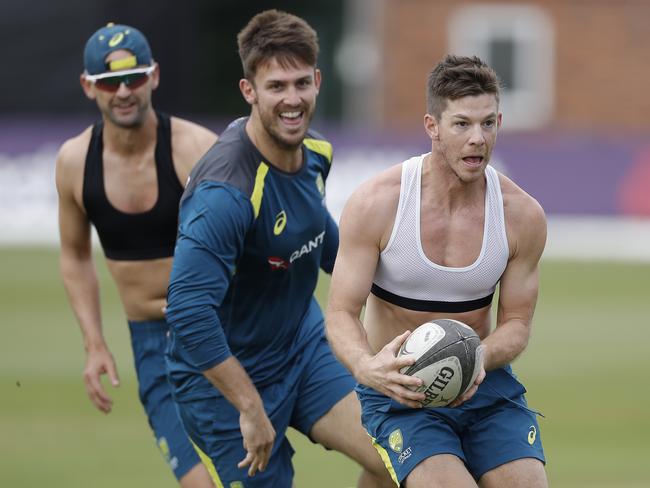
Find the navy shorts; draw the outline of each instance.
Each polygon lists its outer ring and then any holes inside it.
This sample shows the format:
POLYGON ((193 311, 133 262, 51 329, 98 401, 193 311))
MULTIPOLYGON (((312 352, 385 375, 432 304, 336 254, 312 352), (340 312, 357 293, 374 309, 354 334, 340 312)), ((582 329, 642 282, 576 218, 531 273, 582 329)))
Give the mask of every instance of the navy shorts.
POLYGON ((358 385, 356 389, 362 408, 362 422, 396 483, 401 483, 420 462, 429 457, 440 454, 452 454, 463 460, 468 470, 476 480, 489 471, 505 463, 522 458, 535 458, 545 462, 536 413, 528 408, 524 395, 525 391, 508 366, 487 373, 486 377, 476 393, 470 400, 455 408, 429 408, 411 409, 363 385, 358 385))
POLYGON ((139 386, 139 397, 147 415, 151 427, 154 433, 158 447, 178 480, 193 467, 201 462, 184 429, 179 417, 177 407, 173 401, 171 387, 167 379, 164 353, 166 349, 168 325, 163 319, 155 321, 129 321, 131 340, 139 386))
POLYGON ((268 415, 276 432, 276 438, 269 463, 264 472, 258 472, 252 477, 248 477, 246 469, 237 469, 237 464, 246 457, 239 425, 239 412, 222 396, 182 402, 178 403, 181 416, 188 433, 197 446, 214 463, 209 468, 212 474, 217 476, 217 486, 232 487, 259 487, 292 488, 294 472, 291 460, 294 451, 284 432, 290 426, 308 436, 314 424, 345 396, 354 390, 355 382, 351 375, 335 358, 325 338, 322 334, 312 340, 287 371, 286 375, 277 382, 258 388, 268 415))

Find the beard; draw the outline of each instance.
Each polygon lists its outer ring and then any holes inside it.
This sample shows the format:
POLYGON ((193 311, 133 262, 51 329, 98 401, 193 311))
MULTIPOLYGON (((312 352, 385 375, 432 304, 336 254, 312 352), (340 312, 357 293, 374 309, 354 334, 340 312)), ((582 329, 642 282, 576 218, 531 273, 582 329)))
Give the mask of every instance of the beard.
POLYGON ((121 128, 129 129, 138 128, 144 124, 148 110, 151 104, 147 101, 141 101, 135 98, 135 104, 133 112, 126 116, 120 116, 116 114, 115 107, 111 105, 104 110, 103 111, 107 118, 115 125, 121 128))
POLYGON ((441 137, 437 146, 437 151, 440 158, 444 163, 446 170, 452 174, 462 183, 471 183, 482 178, 483 176, 485 165, 489 164, 491 154, 491 150, 487 151, 487 154, 484 154, 483 166, 483 170, 479 172, 472 171, 470 172, 462 166, 463 163, 460 150, 451 149, 441 137))
MULTIPOLYGON (((278 147, 284 150, 295 150, 301 146, 305 137, 313 116, 315 107, 314 105, 306 105, 299 108, 302 113, 303 120, 299 128, 287 135, 286 133, 287 129, 282 127, 279 117, 279 113, 290 110, 273 110, 268 111, 258 110, 259 115, 262 126, 268 135, 278 147)), ((295 109, 290 111, 297 111, 295 109)))
POLYGON ((283 150, 287 150, 288 151, 297 149, 301 146, 303 141, 306 134, 306 130, 297 138, 288 139, 284 137, 271 127, 264 126, 265 129, 269 136, 273 141, 276 144, 283 150))

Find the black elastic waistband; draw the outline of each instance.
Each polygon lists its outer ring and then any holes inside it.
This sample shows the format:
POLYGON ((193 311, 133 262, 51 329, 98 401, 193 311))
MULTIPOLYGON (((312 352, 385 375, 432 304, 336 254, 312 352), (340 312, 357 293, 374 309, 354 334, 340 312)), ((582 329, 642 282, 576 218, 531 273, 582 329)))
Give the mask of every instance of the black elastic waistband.
POLYGON ((441 301, 414 299, 400 296, 386 290, 373 283, 371 289, 372 294, 383 300, 406 309, 415 311, 432 312, 458 313, 471 311, 483 308, 491 304, 494 293, 482 298, 471 300, 456 302, 441 301))
POLYGON ((139 261, 150 260, 173 257, 175 245, 175 243, 170 243, 170 245, 156 248, 143 249, 113 249, 102 245, 105 256, 109 259, 119 261, 139 261))

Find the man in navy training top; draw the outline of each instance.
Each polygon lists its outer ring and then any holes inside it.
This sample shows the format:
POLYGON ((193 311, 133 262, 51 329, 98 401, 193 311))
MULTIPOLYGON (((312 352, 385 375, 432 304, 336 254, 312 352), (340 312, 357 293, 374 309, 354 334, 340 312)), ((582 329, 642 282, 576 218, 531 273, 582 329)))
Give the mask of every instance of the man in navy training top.
POLYGON ((364 466, 358 486, 393 486, 389 475, 360 424, 360 406, 353 392, 354 380, 333 355, 324 336, 323 315, 313 296, 320 269, 332 271, 338 244, 338 230, 325 205, 325 182, 332 159, 332 146, 309 128, 322 76, 316 65, 318 46, 316 32, 301 18, 273 10, 257 14, 237 37, 245 77, 238 86, 251 108, 251 116, 234 121, 192 172, 181 202, 179 233, 169 289, 167 315, 171 331, 167 365, 184 426, 193 441, 214 464, 217 486, 291 487, 293 482, 292 448, 284 433, 290 425, 318 443, 346 454, 364 466))
POLYGON ((116 283, 129 324, 140 395, 158 446, 183 488, 204 488, 213 486, 211 479, 183 429, 166 376, 164 356, 168 328, 163 312, 177 229, 178 206, 185 181, 192 167, 216 140, 214 133, 191 122, 154 111, 150 97, 159 84, 159 68, 152 58, 149 44, 141 32, 130 26, 109 24, 93 34, 86 43, 84 54, 84 71, 79 80, 88 99, 95 100, 103 119, 62 145, 56 165, 56 183, 59 196, 59 218, 61 249, 61 269, 66 290, 82 332, 86 356, 84 379, 89 398, 101 412, 111 412, 112 401, 99 380, 106 373, 114 387, 119 385, 117 367, 103 335, 98 286, 91 249, 91 224, 96 228, 106 257, 108 268, 116 283))

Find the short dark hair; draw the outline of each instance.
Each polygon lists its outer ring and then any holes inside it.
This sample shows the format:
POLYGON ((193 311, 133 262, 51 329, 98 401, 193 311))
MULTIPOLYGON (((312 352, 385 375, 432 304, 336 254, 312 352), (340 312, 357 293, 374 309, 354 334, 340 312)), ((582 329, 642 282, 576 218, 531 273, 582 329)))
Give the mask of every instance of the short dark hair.
POLYGON ((475 96, 485 94, 494 94, 499 102, 501 83, 495 71, 477 56, 470 57, 451 55, 446 55, 429 74, 427 82, 427 112, 438 120, 446 108, 449 100, 455 100, 467 96, 475 96))
POLYGON ((259 65, 275 58, 282 67, 296 66, 298 61, 310 66, 316 66, 319 50, 318 36, 315 31, 304 19, 282 11, 273 9, 264 11, 254 16, 240 32, 237 37, 239 53, 245 77, 252 81, 259 65))

